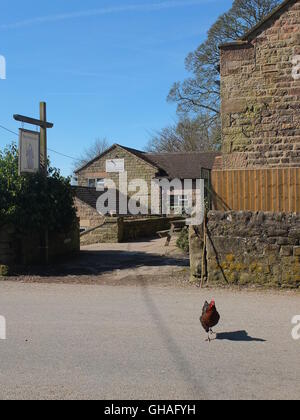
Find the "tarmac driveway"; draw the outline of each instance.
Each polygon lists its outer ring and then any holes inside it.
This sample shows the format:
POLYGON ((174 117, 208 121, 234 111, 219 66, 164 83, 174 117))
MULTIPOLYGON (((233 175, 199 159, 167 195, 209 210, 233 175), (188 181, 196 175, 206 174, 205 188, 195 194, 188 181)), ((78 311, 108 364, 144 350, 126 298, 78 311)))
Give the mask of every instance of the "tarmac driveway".
POLYGON ((189 280, 189 260, 188 256, 183 254, 176 246, 176 239, 172 240, 170 247, 165 247, 165 239, 153 239, 151 240, 118 244, 99 244, 82 247, 79 254, 65 261, 56 263, 48 267, 35 267, 17 272, 18 276, 7 278, 7 280, 12 280, 25 282, 78 283, 105 284, 113 285, 122 284, 138 284, 142 280, 152 283, 167 284, 174 284, 174 282, 181 282, 189 280))
POLYGON ((291 333, 293 316, 300 313, 300 296, 296 293, 239 292, 190 288, 148 286, 141 282, 138 286, 114 287, 97 285, 25 284, 13 282, 0 282, 0 314, 7 318, 7 341, 0 340, 0 399, 213 399, 300 399, 300 341, 293 341, 291 333), (204 341, 206 335, 200 327, 199 316, 204 300, 214 297, 222 318, 217 330, 217 339, 209 344, 204 341))
POLYGON ((20 276, 0 281, 0 315, 5 316, 7 323, 7 340, 0 340, 0 399, 242 399, 300 399, 300 342, 292 339, 292 318, 300 313, 300 295, 296 292, 276 292, 197 289, 186 282, 189 274, 187 258, 178 252, 173 243, 170 248, 164 248, 164 239, 126 244, 107 244, 85 247, 77 258, 46 268, 38 267, 20 276), (215 297, 221 316, 217 339, 210 344, 204 342, 206 336, 199 323, 199 317, 204 301, 215 297))

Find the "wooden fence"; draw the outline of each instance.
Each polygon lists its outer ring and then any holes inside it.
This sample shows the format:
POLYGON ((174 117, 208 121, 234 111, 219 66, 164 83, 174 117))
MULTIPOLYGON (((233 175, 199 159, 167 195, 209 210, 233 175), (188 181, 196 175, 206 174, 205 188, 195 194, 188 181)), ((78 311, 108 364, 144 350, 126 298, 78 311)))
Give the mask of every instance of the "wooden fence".
POLYGON ((271 169, 237 170, 222 170, 212 171, 212 205, 215 210, 231 210, 260 211, 283 212, 300 212, 300 168, 293 168, 271 169))

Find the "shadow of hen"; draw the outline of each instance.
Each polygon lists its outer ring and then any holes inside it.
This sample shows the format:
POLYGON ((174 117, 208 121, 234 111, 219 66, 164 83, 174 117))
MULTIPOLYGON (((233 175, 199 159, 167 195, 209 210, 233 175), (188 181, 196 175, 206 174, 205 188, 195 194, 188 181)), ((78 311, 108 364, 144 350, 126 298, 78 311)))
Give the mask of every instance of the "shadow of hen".
POLYGON ((260 338, 256 338, 249 336, 247 332, 244 330, 241 331, 229 332, 220 333, 216 334, 216 340, 224 340, 240 342, 266 342, 266 340, 260 338))

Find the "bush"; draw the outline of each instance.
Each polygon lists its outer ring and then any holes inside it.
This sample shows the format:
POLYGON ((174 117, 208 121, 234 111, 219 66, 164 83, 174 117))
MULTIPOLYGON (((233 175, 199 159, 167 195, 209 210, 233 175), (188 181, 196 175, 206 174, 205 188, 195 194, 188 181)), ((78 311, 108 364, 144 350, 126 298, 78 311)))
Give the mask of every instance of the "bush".
POLYGON ((177 247, 178 247, 182 250, 187 253, 189 253, 189 233, 188 228, 184 228, 181 232, 179 237, 177 241, 177 247))
POLYGON ((57 169, 49 167, 47 179, 42 173, 30 174, 23 176, 18 176, 18 150, 16 145, 12 144, 3 151, 0 151, 0 225, 11 223, 20 231, 24 232, 37 231, 48 229, 50 231, 68 231, 74 224, 76 220, 76 211, 74 205, 74 198, 72 189, 69 178, 62 177, 57 169))

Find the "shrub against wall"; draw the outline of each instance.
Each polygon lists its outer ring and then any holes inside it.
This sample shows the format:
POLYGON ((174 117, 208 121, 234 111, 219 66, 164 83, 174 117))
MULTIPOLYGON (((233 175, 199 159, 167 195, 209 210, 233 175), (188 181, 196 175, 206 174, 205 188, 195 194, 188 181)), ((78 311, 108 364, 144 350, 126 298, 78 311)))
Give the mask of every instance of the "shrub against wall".
POLYGON ((18 150, 16 145, 13 144, 0 152, 0 226, 6 224, 13 224, 19 231, 24 232, 38 231, 47 229, 51 232, 58 231, 67 231, 73 226, 76 221, 76 211, 74 205, 74 201, 73 192, 70 183, 70 179, 62 177, 57 169, 49 168, 47 179, 41 173, 23 176, 18 176, 18 150))
POLYGON ((177 246, 178 247, 186 253, 189 253, 189 230, 188 228, 184 228, 180 233, 179 237, 176 242, 177 246))

